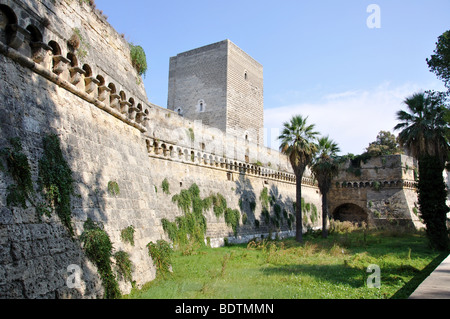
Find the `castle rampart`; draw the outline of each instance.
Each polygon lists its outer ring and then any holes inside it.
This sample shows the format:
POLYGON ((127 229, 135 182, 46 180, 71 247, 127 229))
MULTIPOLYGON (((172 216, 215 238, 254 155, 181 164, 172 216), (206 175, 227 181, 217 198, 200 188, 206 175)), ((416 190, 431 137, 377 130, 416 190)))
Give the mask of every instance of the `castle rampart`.
MULTIPOLYGON (((148 102, 129 57, 129 46, 90 6, 76 1, 29 1, 1 0, 0 49, 0 133, 1 148, 8 147, 11 138, 19 138, 30 163, 33 182, 38 180, 38 165, 43 153, 43 138, 50 133, 57 134, 64 155, 73 173, 76 194, 71 201, 72 219, 76 237, 82 233, 84 223, 88 217, 103 224, 116 249, 128 252, 135 267, 132 275, 138 287, 155 278, 155 269, 146 247, 149 242, 168 238, 161 226, 161 218, 173 220, 182 213, 170 198, 196 182, 203 198, 212 193, 222 193, 231 208, 248 212, 248 223, 240 225, 236 237, 223 218, 217 218, 209 210, 207 234, 213 246, 222 245, 225 237, 235 241, 244 241, 252 237, 278 232, 282 235, 292 234, 286 220, 282 220, 277 229, 270 229, 261 216, 260 194, 265 187, 273 201, 292 214, 295 195, 294 179, 286 157, 275 151, 188 119, 179 117, 176 113, 148 102), (131 246, 121 240, 121 230, 131 225, 135 227, 135 245, 131 246), (68 42, 75 32, 81 34, 83 50, 71 48, 68 42), (116 182, 121 190, 117 195, 108 192, 108 182, 116 182), (162 192, 161 183, 165 178, 170 185, 171 196, 162 192), (259 228, 254 227, 257 219, 261 222, 259 228), (250 202, 255 203, 255 209, 249 209, 250 202)), ((38 220, 35 207, 27 202, 27 208, 7 206, 7 192, 13 181, 6 169, 0 171, 0 246, 2 257, 0 263, 0 295, 5 298, 94 298, 103 296, 103 289, 94 265, 86 258, 79 241, 72 239, 57 217, 42 216, 42 221, 38 220), (80 265, 83 272, 82 288, 72 289, 67 286, 68 265, 80 265)), ((304 198, 320 211, 320 195, 311 178, 305 175, 304 198)), ((120 281, 122 293, 130 292, 130 282, 120 281)), ((312 227, 321 224, 316 219, 312 227)))

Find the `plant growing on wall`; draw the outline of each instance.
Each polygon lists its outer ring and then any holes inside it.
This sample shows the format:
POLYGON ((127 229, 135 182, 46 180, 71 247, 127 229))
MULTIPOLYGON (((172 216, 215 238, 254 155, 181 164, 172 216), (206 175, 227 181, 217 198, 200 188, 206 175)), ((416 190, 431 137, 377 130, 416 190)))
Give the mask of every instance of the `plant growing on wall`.
POLYGON ((134 67, 140 76, 145 75, 147 71, 147 62, 146 55, 144 50, 141 46, 132 44, 133 43, 129 43, 131 60, 133 67, 134 67))
POLYGON ((119 278, 123 278, 125 281, 129 281, 133 284, 132 274, 133 268, 133 264, 128 253, 121 250, 120 250, 113 255, 115 260, 115 262, 117 269, 117 273, 119 277, 119 278))
POLYGON ((58 136, 51 134, 44 137, 43 144, 44 151, 43 156, 39 162, 39 184, 45 192, 45 197, 49 206, 53 208, 62 222, 73 236, 74 233, 71 221, 71 209, 70 205, 71 201, 71 195, 74 195, 74 181, 72 177, 72 172, 62 153, 58 136))
POLYGON ((167 179, 168 178, 165 178, 162 183, 163 194, 164 193, 169 195, 170 194, 169 187, 169 183, 167 179))
POLYGON ((164 230, 177 248, 183 249, 187 245, 194 245, 192 244, 203 246, 206 229, 206 218, 202 213, 211 207, 212 203, 212 199, 200 199, 200 191, 197 185, 194 182, 189 189, 185 189, 172 197, 172 201, 181 209, 184 214, 183 216, 178 216, 175 220, 175 222, 171 222, 166 219, 162 219, 161 222, 164 230))
POLYGON ((260 197, 261 203, 263 208, 268 208, 270 199, 268 194, 268 190, 265 186, 261 192, 260 197))
MULTIPOLYGON (((31 176, 31 169, 27 157, 23 152, 22 144, 18 138, 12 138, 9 140, 11 147, 3 148, 0 152, 0 154, 6 161, 7 168, 13 179, 15 184, 8 186, 7 191, 7 196, 6 200, 8 206, 20 206, 25 209, 27 208, 26 201, 30 200, 34 193, 33 184, 31 176)), ((0 168, 5 171, 5 167, 0 162, 0 168)))
POLYGON ((227 225, 232 227, 235 236, 236 237, 240 219, 240 214, 239 210, 235 209, 227 208, 225 212, 225 221, 227 225))
POLYGON ((131 246, 134 246, 134 236, 135 230, 133 225, 131 225, 127 227, 123 229, 122 229, 120 237, 121 237, 122 241, 127 242, 131 244, 131 246))
POLYGON ((111 195, 116 196, 120 194, 120 189, 118 183, 114 181, 109 181, 107 186, 108 190, 108 191, 111 195))
POLYGON ((212 199, 213 209, 215 216, 218 218, 224 214, 226 210, 227 206, 227 204, 226 200, 222 194, 218 193, 215 195, 211 195, 210 198, 212 199))
POLYGON ((96 265, 104 287, 105 289, 105 298, 110 299, 115 299, 120 297, 121 295, 116 278, 112 270, 111 264, 111 260, 113 248, 109 235, 104 230, 101 224, 93 222, 89 217, 84 224, 84 230, 80 237, 84 249, 87 257, 96 265))
POLYGON ((169 272, 169 268, 171 263, 171 258, 173 251, 169 243, 163 240, 158 240, 156 243, 150 242, 147 245, 149 255, 152 259, 154 264, 157 269, 157 274, 164 276, 169 272))
POLYGON ((79 59, 83 60, 88 54, 89 48, 90 50, 90 45, 87 41, 83 36, 81 31, 77 28, 74 28, 71 36, 67 42, 69 46, 76 54, 79 59))

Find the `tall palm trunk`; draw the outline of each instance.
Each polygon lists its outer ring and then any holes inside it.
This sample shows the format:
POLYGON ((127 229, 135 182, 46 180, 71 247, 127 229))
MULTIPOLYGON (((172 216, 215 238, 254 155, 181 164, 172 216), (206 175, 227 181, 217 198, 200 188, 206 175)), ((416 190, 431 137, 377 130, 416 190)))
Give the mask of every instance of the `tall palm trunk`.
POLYGON ((327 192, 323 192, 325 193, 322 193, 322 236, 323 238, 327 238, 328 236, 327 223, 329 214, 328 207, 328 201, 327 192))
POLYGON ((304 174, 296 174, 296 241, 302 243, 303 239, 302 218, 302 204, 301 206, 302 192, 301 188, 302 180, 302 175, 304 174))

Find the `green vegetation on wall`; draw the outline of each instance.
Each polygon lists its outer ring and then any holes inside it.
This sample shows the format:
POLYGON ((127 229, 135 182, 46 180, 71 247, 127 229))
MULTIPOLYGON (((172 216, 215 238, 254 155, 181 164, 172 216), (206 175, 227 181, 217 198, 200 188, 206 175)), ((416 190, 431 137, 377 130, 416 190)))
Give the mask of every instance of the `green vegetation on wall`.
POLYGON ((133 264, 130 259, 130 257, 128 253, 121 250, 112 255, 114 256, 114 257, 117 269, 117 271, 118 277, 130 282, 134 285, 133 279, 132 278, 133 264))
POLYGON ((157 275, 165 276, 170 270, 171 258, 173 251, 169 243, 163 240, 158 240, 156 243, 150 242, 147 245, 149 255, 152 259, 154 264, 157 269, 157 275))
POLYGON ((168 195, 170 194, 169 185, 169 183, 166 177, 162 182, 162 186, 163 192, 164 193, 168 195))
MULTIPOLYGON (((34 193, 33 185, 31 175, 31 169, 27 157, 23 152, 22 144, 18 138, 12 138, 9 140, 11 147, 3 148, 0 152, 1 156, 6 159, 7 168, 15 183, 7 187, 7 206, 20 206, 25 209, 27 208, 26 200, 29 200, 34 193)), ((0 163, 0 169, 5 170, 4 164, 0 163)))
POLYGON ((133 43, 129 43, 131 59, 133 67, 134 67, 140 76, 145 75, 147 71, 147 62, 146 55, 144 50, 141 46, 132 44, 133 43))
POLYGON ((84 249, 87 257, 96 265, 105 290, 105 298, 110 299, 115 299, 120 297, 121 295, 116 277, 112 270, 111 260, 113 248, 110 238, 100 223, 96 223, 89 218, 84 224, 84 230, 80 237, 84 249))
POLYGON ((73 236, 74 233, 71 221, 71 195, 74 195, 74 181, 72 177, 72 172, 62 153, 58 136, 52 134, 45 137, 43 141, 43 145, 44 151, 43 156, 39 162, 39 184, 44 191, 47 204, 54 209, 62 222, 73 236))
POLYGON ((109 181, 108 184, 107 189, 108 187, 108 191, 111 195, 116 196, 120 194, 120 189, 118 183, 114 181, 109 181))
POLYGON ((131 246, 134 246, 134 234, 135 230, 133 225, 130 225, 122 230, 120 236, 122 241, 130 243, 131 246))

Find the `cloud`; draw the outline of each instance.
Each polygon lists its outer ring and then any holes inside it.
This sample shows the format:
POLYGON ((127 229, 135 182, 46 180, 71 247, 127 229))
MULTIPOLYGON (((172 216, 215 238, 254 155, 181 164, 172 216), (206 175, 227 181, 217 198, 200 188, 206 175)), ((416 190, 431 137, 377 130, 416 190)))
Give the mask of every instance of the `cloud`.
POLYGON ((317 130, 323 135, 328 135, 339 144, 342 154, 352 153, 357 154, 364 152, 369 143, 375 140, 379 131, 386 130, 398 134, 392 130, 397 123, 396 112, 404 108, 403 102, 405 98, 422 89, 418 84, 408 83, 394 88, 388 81, 370 90, 356 90, 334 93, 326 95, 316 103, 298 103, 265 110, 266 145, 271 148, 278 149, 278 141, 276 140, 283 123, 289 120, 293 115, 300 114, 308 117, 308 123, 315 124, 317 130))

